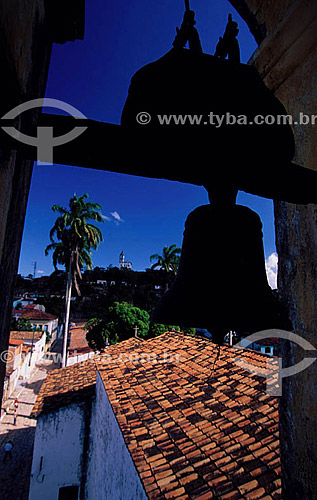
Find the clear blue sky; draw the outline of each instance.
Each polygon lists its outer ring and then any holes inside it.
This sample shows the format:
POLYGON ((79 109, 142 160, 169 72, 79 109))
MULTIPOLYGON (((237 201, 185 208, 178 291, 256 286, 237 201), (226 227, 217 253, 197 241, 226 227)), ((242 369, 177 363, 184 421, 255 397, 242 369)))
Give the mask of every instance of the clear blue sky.
MULTIPOLYGON (((54 203, 65 205, 73 194, 89 193, 90 199, 102 205, 104 215, 109 219, 102 226, 104 242, 93 256, 94 265, 106 267, 110 264, 118 265, 119 254, 123 248, 128 260, 132 261, 134 270, 143 270, 150 265, 149 256, 154 253, 160 253, 164 245, 176 244, 181 246, 185 218, 195 207, 208 202, 204 188, 175 182, 156 180, 66 166, 39 166, 35 164, 30 194, 21 253, 19 273, 26 275, 33 272, 32 262, 37 261, 39 275, 52 273, 51 257, 44 257, 44 249, 49 242, 48 234, 56 216, 50 209, 54 203)), ((54 45, 46 97, 60 99, 74 106, 90 118, 119 124, 131 77, 140 67, 160 57, 170 49, 175 35, 175 28, 181 24, 184 8, 184 0, 136 0, 132 1, 86 0, 86 31, 84 40, 62 45, 54 45)), ((191 7, 196 11, 197 27, 199 31, 204 52, 213 54, 218 38, 223 32, 229 11, 233 13, 234 17, 239 23, 242 61, 246 63, 257 46, 246 25, 226 0, 191 0, 191 7)), ((249 206, 258 212, 264 224, 264 239, 266 257, 275 251, 273 219, 273 205, 271 201, 240 193, 238 202, 249 206)))

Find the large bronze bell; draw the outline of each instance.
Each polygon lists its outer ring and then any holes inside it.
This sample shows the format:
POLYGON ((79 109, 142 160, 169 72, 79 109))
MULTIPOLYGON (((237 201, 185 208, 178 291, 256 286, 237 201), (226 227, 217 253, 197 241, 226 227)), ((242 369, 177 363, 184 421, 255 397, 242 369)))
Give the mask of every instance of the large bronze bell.
POLYGON ((172 287, 163 297, 152 316, 153 321, 160 323, 205 328, 213 334, 213 339, 220 343, 229 329, 244 333, 276 328, 289 329, 291 325, 283 308, 267 281, 262 236, 262 224, 259 216, 249 208, 236 204, 223 194, 209 205, 200 206, 190 213, 186 221, 182 250, 178 274, 172 287))
POLYGON ((268 329, 292 329, 291 324, 283 307, 267 282, 262 236, 262 224, 258 215, 247 207, 236 205, 235 200, 238 189, 269 198, 299 203, 309 203, 315 200, 315 174, 292 163, 295 147, 293 132, 288 122, 278 122, 278 117, 287 114, 283 105, 265 85, 254 67, 240 63, 239 48, 237 39, 238 27, 230 15, 224 35, 220 38, 214 57, 202 52, 192 12, 187 1, 184 20, 173 44, 173 49, 158 60, 142 68, 133 76, 121 120, 122 130, 144 145, 144 156, 150 159, 146 170, 139 167, 139 174, 201 184, 209 191, 211 203, 197 208, 187 218, 178 274, 172 287, 163 297, 152 315, 153 321, 164 324, 206 328, 213 334, 213 339, 220 344, 228 331, 234 330, 242 334, 268 329), (212 126, 209 119, 213 114, 224 117, 228 115, 243 118, 245 122, 226 123, 222 126, 212 126), (200 122, 162 122, 162 116, 180 116, 201 116, 200 122), (135 118, 145 111, 151 118, 146 127, 135 118), (273 123, 265 122, 258 126, 258 117, 273 117, 273 123), (187 39, 190 50, 184 48, 187 39), (168 151, 165 159, 161 156, 168 151))

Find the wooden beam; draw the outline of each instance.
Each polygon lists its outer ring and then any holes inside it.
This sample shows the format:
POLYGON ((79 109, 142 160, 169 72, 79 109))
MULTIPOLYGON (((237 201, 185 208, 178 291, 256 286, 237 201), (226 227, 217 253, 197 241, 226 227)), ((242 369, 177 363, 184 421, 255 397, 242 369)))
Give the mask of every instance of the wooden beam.
MULTIPOLYGON (((300 204, 317 203, 317 172, 291 163, 277 163, 273 157, 269 164, 261 164, 261 155, 257 155, 253 165, 243 164, 243 156, 239 162, 239 154, 224 144, 220 148, 208 141, 209 135, 202 133, 201 129, 197 130, 179 128, 169 129, 164 127, 160 130, 144 126, 134 128, 89 120, 78 120, 69 116, 42 114, 39 125, 53 128, 55 137, 63 135, 77 126, 86 126, 87 130, 81 136, 69 143, 54 148, 54 163, 103 170, 132 175, 176 181, 198 185, 234 185, 237 189, 268 198, 300 204)), ((0 131, 0 142, 23 153, 24 158, 36 160, 37 148, 19 143, 0 131)), ((36 128, 27 132, 33 136, 37 135, 36 128)))

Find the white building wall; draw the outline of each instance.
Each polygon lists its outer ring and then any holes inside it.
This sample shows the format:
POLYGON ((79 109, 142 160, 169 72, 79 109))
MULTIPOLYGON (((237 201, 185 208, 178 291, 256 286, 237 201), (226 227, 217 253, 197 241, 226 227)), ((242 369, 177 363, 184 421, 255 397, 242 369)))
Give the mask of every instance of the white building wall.
POLYGON ((80 404, 73 404, 53 412, 47 414, 43 414, 38 418, 35 437, 33 459, 31 474, 30 485, 29 500, 58 500, 59 487, 75 485, 80 486, 82 473, 82 466, 83 444, 85 429, 85 403, 80 404))
POLYGON ((122 435, 121 431, 113 411, 99 373, 97 373, 96 394, 96 399, 92 410, 89 461, 87 476, 86 491, 86 498, 90 500, 147 500, 147 496, 122 435))
MULTIPOLYGON (((31 356, 31 364, 30 371, 32 371, 37 363, 42 359, 45 353, 46 335, 47 334, 43 333, 42 337, 37 341, 34 340, 33 345, 33 351, 31 356)), ((27 339, 29 340, 24 340, 24 344, 27 346, 32 348, 32 339, 27 339)))
POLYGON ((66 365, 69 366, 85 361, 94 357, 95 353, 93 351, 91 352, 85 353, 76 355, 68 356, 66 365))
POLYGON ((22 377, 24 379, 29 379, 31 374, 31 366, 29 366, 30 361, 31 359, 31 355, 30 351, 27 353, 23 353, 22 358, 22 360, 20 368, 20 377, 22 377))

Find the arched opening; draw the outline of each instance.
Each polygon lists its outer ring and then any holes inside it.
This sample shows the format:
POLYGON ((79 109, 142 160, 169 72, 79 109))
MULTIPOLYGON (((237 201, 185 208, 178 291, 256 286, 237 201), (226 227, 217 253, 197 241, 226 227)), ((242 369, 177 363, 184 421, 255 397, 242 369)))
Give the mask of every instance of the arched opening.
MULTIPOLYGON (((150 179, 59 165, 49 166, 39 166, 35 164, 26 220, 19 272, 27 276, 31 271, 32 262, 37 261, 37 276, 53 271, 49 257, 45 259, 43 251, 47 243, 48 233, 52 220, 51 206, 55 203, 63 204, 75 193, 82 193, 88 191, 91 198, 99 200, 105 211, 105 216, 111 219, 105 228, 106 242, 95 257, 95 265, 103 266, 111 264, 116 265, 122 247, 128 252, 135 269, 145 269, 149 264, 149 256, 156 253, 168 243, 181 245, 184 221, 188 213, 197 206, 208 201, 204 188, 173 182, 150 179), (117 212, 122 220, 112 220, 111 212, 117 212), (32 243, 36 237, 37 244, 36 255, 32 243)), ((99 1, 93 4, 87 3, 85 40, 72 44, 54 45, 47 87, 46 96, 70 103, 90 118, 119 124, 131 77, 141 66, 160 57, 170 49, 176 32, 175 28, 180 25, 183 14, 183 0, 171 4, 167 0, 157 3, 146 4, 145 0, 138 0, 132 7, 121 1, 112 4, 99 1)), ((230 11, 239 22, 242 62, 247 63, 257 45, 246 23, 234 10, 228 1, 207 2, 203 0, 192 0, 191 6, 196 12, 197 26, 205 53, 214 53, 219 37, 223 33, 230 11)), ((264 225, 264 241, 267 260, 275 253, 273 202, 240 192, 239 202, 249 206, 260 214, 264 225)), ((275 268, 271 271, 273 283, 275 279, 275 268)))

